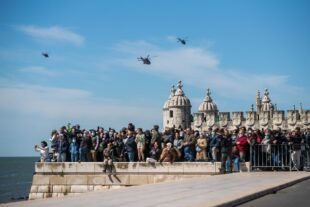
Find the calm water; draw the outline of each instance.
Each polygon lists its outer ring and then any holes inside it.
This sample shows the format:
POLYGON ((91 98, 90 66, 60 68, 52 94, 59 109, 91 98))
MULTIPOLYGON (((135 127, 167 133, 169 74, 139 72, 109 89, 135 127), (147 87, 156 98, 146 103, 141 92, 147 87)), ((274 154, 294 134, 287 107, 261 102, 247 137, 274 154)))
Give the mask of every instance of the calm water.
POLYGON ((34 169, 34 163, 40 159, 37 157, 0 157, 0 203, 13 202, 19 200, 28 196, 31 186, 34 169))

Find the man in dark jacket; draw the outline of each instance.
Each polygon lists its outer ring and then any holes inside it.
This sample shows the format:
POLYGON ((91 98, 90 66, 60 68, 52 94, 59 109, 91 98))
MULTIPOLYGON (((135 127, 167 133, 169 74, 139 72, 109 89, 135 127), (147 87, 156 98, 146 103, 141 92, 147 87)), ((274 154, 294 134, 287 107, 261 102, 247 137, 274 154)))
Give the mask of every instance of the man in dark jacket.
POLYGON ((224 133, 224 129, 220 129, 218 135, 218 136, 220 140, 221 158, 221 170, 220 168, 221 173, 225 173, 226 171, 226 162, 227 160, 229 164, 228 172, 232 172, 232 141, 231 137, 229 133, 224 133))
POLYGON ((58 153, 57 156, 57 162, 66 162, 66 155, 68 147, 68 145, 65 139, 64 140, 64 136, 63 134, 59 134, 58 137, 58 139, 56 143, 56 152, 58 153))
POLYGON ((220 143, 221 139, 219 138, 222 138, 218 136, 218 128, 217 128, 213 130, 211 134, 209 146, 209 150, 211 153, 212 158, 211 160, 212 162, 217 161, 219 160, 218 155, 218 154, 220 150, 220 143))
POLYGON ((128 158, 129 162, 134 162, 135 160, 136 151, 137 151, 135 139, 133 135, 133 132, 129 130, 128 129, 127 135, 127 139, 125 145, 128 155, 128 158))

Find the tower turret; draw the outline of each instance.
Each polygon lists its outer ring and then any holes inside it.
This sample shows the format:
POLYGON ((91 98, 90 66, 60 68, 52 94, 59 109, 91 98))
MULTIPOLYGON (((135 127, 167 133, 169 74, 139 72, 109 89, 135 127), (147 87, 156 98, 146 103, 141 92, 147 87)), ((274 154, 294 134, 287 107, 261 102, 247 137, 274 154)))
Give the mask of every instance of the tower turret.
POLYGON ((186 97, 184 92, 183 89, 182 81, 179 81, 177 85, 177 90, 176 88, 175 90, 174 85, 171 90, 171 94, 168 99, 164 105, 163 110, 164 124, 163 122, 164 127, 173 127, 173 126, 177 127, 181 126, 183 128, 190 127, 191 125, 191 105, 190 100, 186 97))
POLYGON ((199 112, 204 112, 202 113, 211 112, 215 112, 217 113, 218 111, 217 106, 213 101, 211 97, 211 92, 209 88, 207 90, 207 94, 203 101, 200 105, 198 109, 199 112))
POLYGON ((260 92, 258 89, 256 97, 256 108, 257 114, 260 114, 261 110, 261 103, 262 101, 260 96, 260 92))

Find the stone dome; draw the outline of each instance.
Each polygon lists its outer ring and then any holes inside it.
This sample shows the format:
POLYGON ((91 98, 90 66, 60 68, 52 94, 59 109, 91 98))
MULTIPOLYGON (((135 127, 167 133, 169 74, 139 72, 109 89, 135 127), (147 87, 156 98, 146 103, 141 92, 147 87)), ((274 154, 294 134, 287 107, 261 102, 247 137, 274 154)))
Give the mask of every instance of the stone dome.
POLYGON ((169 101, 171 100, 167 100, 164 104, 163 109, 165 110, 169 108, 169 101))
POLYGON ((183 90, 182 89, 183 86, 181 81, 180 80, 177 86, 177 89, 174 88, 174 86, 172 87, 170 96, 168 100, 165 103, 163 107, 163 109, 167 109, 171 107, 176 107, 191 106, 190 100, 186 97, 183 90))
POLYGON ((269 97, 269 94, 268 89, 265 89, 264 96, 262 100, 261 111, 272 111, 274 108, 273 103, 272 105, 271 101, 269 97))
POLYGON ((217 106, 213 101, 210 95, 211 95, 210 89, 207 89, 207 95, 204 99, 202 103, 200 105, 198 109, 199 112, 205 112, 214 111, 218 111, 217 106))
POLYGON ((168 106, 171 107, 187 106, 191 106, 190 100, 185 96, 176 96, 178 95, 174 96, 168 103, 168 106))

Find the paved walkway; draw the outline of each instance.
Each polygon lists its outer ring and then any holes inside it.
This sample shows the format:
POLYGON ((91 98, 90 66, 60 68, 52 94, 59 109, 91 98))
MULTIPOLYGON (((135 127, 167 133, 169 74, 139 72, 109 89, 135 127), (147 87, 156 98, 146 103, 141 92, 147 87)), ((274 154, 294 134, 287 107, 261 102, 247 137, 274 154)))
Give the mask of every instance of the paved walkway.
POLYGON ((57 206, 76 207, 80 206, 83 207, 87 206, 92 207, 100 206, 111 207, 154 207, 170 207, 174 206, 179 207, 186 207, 193 206, 197 207, 204 206, 213 206, 224 205, 231 206, 252 199, 290 185, 299 181, 304 180, 310 177, 310 173, 304 172, 254 172, 252 173, 238 173, 226 175, 208 176, 204 178, 167 183, 163 183, 140 186, 118 189, 102 192, 95 192, 87 193, 72 197, 56 198, 42 200, 24 201, 16 203, 5 204, 0 206, 37 207, 53 207, 57 206))

